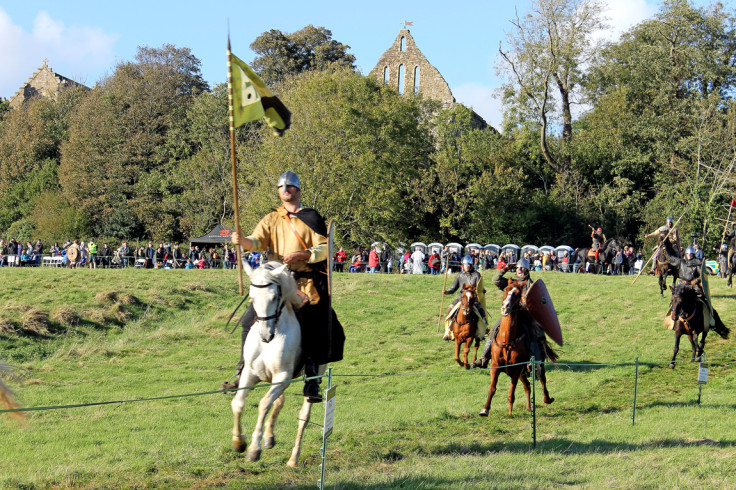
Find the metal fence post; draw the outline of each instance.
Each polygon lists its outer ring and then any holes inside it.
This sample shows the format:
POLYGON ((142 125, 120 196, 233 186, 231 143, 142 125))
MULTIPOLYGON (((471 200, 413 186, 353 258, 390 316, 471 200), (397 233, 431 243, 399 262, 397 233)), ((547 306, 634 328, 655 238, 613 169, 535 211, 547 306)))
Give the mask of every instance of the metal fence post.
POLYGON ((632 426, 636 425, 635 424, 636 406, 637 393, 638 383, 638 366, 639 362, 637 357, 635 360, 635 373, 634 396, 633 400, 632 421, 632 426))
MULTIPOLYGON (((327 439, 323 433, 322 455, 322 460, 320 466, 320 477, 319 484, 320 490, 324 490, 325 469, 326 461, 326 453, 327 439)), ((330 366, 327 371, 327 390, 329 391, 332 386, 332 367, 330 366)))
POLYGON ((532 429, 533 447, 536 448, 536 415, 535 392, 536 371, 535 366, 535 358, 533 355, 530 360, 532 367, 532 393, 531 397, 532 413, 532 429))

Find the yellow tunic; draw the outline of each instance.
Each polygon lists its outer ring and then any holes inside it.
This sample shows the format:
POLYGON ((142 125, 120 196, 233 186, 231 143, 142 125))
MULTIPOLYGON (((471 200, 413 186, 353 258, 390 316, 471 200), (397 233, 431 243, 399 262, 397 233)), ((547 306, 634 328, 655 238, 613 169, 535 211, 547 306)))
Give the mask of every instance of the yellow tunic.
MULTIPOLYGON (((284 215, 285 211, 282 207, 277 210, 266 215, 257 225, 252 234, 247 237, 251 240, 252 246, 248 251, 259 251, 264 252, 270 248, 269 260, 279 261, 286 255, 290 253, 305 250, 284 215)), ((294 227, 311 254, 310 258, 306 261, 298 261, 291 265, 291 270, 299 272, 310 272, 314 269, 309 265, 327 260, 329 252, 327 238, 315 232, 295 215, 290 214, 289 218, 294 227)), ((311 305, 319 302, 320 298, 312 278, 300 277, 297 281, 297 285, 309 297, 311 305)))

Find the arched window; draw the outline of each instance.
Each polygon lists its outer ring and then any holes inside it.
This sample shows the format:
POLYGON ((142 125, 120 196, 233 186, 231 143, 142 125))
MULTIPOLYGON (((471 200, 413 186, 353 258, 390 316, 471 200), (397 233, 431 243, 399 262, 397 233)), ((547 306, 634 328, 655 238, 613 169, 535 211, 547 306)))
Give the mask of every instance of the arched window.
POLYGON ((405 68, 403 64, 402 63, 399 67, 398 76, 398 91, 400 94, 404 94, 404 86, 405 68))
POLYGON ((414 85, 413 90, 414 88, 414 93, 417 94, 419 90, 419 85, 420 69, 417 65, 414 70, 414 85))
POLYGON ((389 82, 389 74, 390 74, 388 65, 387 67, 386 65, 384 68, 384 83, 388 84, 389 82))
POLYGON ((400 44, 400 51, 405 51, 406 47, 406 41, 405 37, 401 37, 400 44))

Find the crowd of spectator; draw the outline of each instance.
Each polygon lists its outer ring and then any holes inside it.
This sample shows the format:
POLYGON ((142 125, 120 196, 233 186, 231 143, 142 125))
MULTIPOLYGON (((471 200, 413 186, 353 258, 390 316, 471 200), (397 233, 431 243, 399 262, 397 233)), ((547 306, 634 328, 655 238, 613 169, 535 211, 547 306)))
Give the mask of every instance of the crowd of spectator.
MULTIPOLYGON (((87 241, 68 240, 61 246, 57 241, 47 248, 38 239, 34 243, 28 242, 24 245, 15 239, 8 240, 0 239, 0 266, 29 266, 52 265, 78 269, 83 268, 116 268, 131 267, 153 269, 201 269, 220 268, 229 269, 237 267, 237 257, 234 249, 227 243, 217 247, 194 246, 188 251, 183 250, 178 244, 169 244, 148 242, 147 245, 131 246, 125 241, 115 248, 104 242, 101 246, 92 239, 87 241), (55 260, 44 260, 50 258, 55 260)), ((244 254, 244 259, 254 268, 259 266, 267 255, 259 253, 244 254)))
MULTIPOLYGON (((37 266, 47 264, 43 257, 53 257, 58 259, 47 263, 71 268, 121 268, 125 267, 169 269, 209 269, 216 268, 231 269, 237 266, 236 250, 227 243, 217 246, 194 246, 187 252, 177 244, 153 243, 131 247, 126 240, 113 249, 108 242, 100 246, 92 239, 87 241, 67 240, 62 246, 56 241, 47 249, 40 240, 23 243, 14 239, 6 241, 0 238, 0 266, 37 266)), ((446 266, 451 273, 459 271, 462 255, 455 249, 446 246, 441 250, 434 248, 425 253, 421 248, 393 253, 385 243, 379 247, 358 247, 350 257, 341 246, 333 258, 335 272, 363 273, 444 274, 446 266)), ((575 272, 582 265, 573 259, 567 250, 559 254, 552 252, 526 252, 524 256, 536 271, 575 272)), ((620 250, 602 272, 613 275, 637 273, 642 264, 642 253, 628 246, 620 250)), ((499 269, 518 260, 513 250, 502 251, 498 254, 485 249, 474 249, 468 252, 477 270, 499 269)), ((268 253, 244 253, 244 259, 253 269, 268 260, 268 253)))

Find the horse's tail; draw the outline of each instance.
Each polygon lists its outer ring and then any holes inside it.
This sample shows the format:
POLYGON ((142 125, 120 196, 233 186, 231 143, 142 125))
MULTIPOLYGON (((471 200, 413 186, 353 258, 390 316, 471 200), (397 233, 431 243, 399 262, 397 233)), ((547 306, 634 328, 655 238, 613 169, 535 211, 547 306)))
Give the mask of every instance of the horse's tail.
POLYGON ((544 345, 546 358, 551 362, 557 362, 557 361, 559 357, 558 353, 552 348, 552 346, 547 338, 545 336, 544 345))
POLYGON ((727 339, 730 333, 730 329, 722 322, 719 315, 715 309, 713 309, 713 313, 715 322, 713 329, 716 333, 724 339, 727 339))

